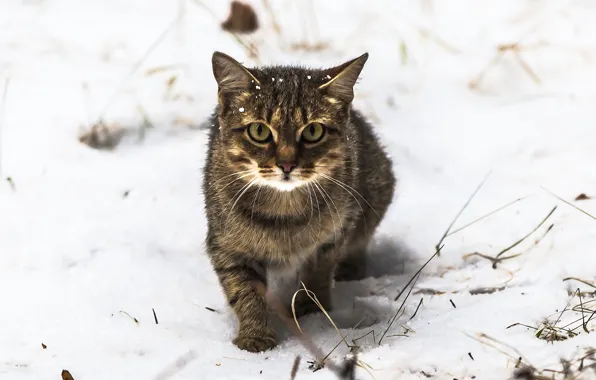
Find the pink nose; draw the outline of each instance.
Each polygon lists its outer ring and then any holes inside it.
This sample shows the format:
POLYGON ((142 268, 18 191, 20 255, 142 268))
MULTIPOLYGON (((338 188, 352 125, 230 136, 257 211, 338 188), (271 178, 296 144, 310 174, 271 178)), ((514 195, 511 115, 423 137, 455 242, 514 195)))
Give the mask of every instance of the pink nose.
POLYGON ((281 163, 278 163, 278 166, 282 169, 284 173, 289 174, 296 166, 294 162, 285 162, 281 163))

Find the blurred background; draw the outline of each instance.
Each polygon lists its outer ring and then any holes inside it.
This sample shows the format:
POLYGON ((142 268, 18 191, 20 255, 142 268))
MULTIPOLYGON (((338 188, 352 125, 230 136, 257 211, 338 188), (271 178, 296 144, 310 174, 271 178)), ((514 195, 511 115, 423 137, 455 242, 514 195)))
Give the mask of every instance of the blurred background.
MULTIPOLYGON (((587 341, 583 336, 548 346, 532 332, 503 328, 516 322, 535 324, 565 306, 569 295, 562 280, 570 276, 593 281, 595 267, 590 249, 596 241, 592 220, 542 190, 542 186, 594 214, 596 193, 594 105, 596 100, 596 3, 590 0, 241 0, 1 0, 0 7, 0 294, 5 310, 0 315, 0 379, 51 379, 66 366, 86 379, 150 378, 185 352, 202 352, 178 378, 261 378, 288 373, 295 355, 306 353, 296 341, 287 341, 274 355, 279 365, 234 350, 230 342, 235 326, 203 250, 205 224, 200 183, 206 148, 206 120, 215 108, 217 87, 210 68, 213 51, 223 51, 246 65, 297 64, 312 67, 331 67, 367 52, 370 56, 356 87, 354 104, 372 123, 393 160, 399 183, 395 200, 379 231, 379 241, 388 240, 391 255, 376 260, 372 277, 360 283, 340 285, 337 291, 351 300, 356 295, 364 306, 352 311, 350 301, 333 316, 347 329, 364 314, 369 326, 381 331, 400 304, 390 301, 421 263, 434 253, 436 243, 488 172, 492 173, 454 228, 460 227, 516 199, 528 197, 504 211, 447 237, 442 255, 431 263, 419 287, 443 292, 421 294, 406 305, 405 320, 416 334, 383 345, 363 340, 364 359, 378 369, 377 378, 414 378, 430 368, 441 378, 505 379, 512 372, 505 356, 496 357, 463 333, 483 332, 514 343, 537 362, 557 363, 587 341), (544 239, 529 239, 522 255, 495 270, 489 260, 469 260, 469 252, 497 253, 530 232, 555 204, 560 204, 544 239), (468 296, 467 289, 504 287, 493 295, 468 296), (425 306, 413 313, 421 297, 425 306), (154 326, 152 308, 161 322, 154 326)), ((324 318, 315 318, 305 325, 317 333, 317 343, 330 351, 338 339, 324 318)), ((298 378, 332 378, 303 368, 298 378)), ((343 346, 334 355, 347 354, 343 346)))

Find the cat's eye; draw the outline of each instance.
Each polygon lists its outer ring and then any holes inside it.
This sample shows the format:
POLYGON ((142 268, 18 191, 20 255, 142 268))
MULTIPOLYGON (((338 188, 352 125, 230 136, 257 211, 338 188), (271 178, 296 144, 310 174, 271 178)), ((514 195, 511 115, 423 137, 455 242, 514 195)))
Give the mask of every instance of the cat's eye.
POLYGON ((310 143, 315 143, 319 141, 324 137, 326 128, 323 124, 317 123, 311 123, 303 129, 302 134, 302 138, 305 142, 310 143))
POLYGON ((266 143, 271 139, 272 135, 271 130, 265 125, 261 123, 253 123, 249 125, 247 130, 249 137, 253 140, 258 143, 266 143))

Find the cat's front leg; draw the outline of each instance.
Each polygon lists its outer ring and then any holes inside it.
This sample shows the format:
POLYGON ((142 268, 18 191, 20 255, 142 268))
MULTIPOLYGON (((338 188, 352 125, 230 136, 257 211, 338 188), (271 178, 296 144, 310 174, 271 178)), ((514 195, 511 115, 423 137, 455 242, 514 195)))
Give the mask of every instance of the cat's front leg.
POLYGON ((252 352, 262 352, 277 346, 275 331, 271 325, 268 307, 261 291, 266 288, 266 272, 262 265, 242 260, 234 256, 220 252, 212 252, 215 271, 223 288, 229 304, 233 309, 239 321, 239 329, 237 337, 233 340, 234 344, 241 349, 252 352))
MULTIPOLYGON (((303 282, 307 289, 315 294, 317 299, 323 308, 328 312, 332 310, 331 290, 331 286, 333 279, 333 272, 338 260, 337 253, 337 246, 333 243, 329 243, 321 246, 313 257, 305 263, 300 272, 300 281, 303 282)), ((310 297, 302 290, 297 296, 294 304, 297 317, 320 311, 320 309, 310 297)), ((300 284, 301 289, 303 284, 300 284)))

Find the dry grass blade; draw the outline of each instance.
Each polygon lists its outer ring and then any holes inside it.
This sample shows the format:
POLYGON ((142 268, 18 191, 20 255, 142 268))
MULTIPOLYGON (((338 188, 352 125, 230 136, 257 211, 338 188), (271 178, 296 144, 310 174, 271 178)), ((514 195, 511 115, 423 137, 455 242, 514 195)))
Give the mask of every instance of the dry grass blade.
MULTIPOLYGON (((477 256, 488 260, 492 262, 493 269, 496 269, 498 264, 504 261, 518 257, 524 252, 505 256, 502 255, 520 244, 537 231, 552 215, 558 206, 555 206, 541 221, 533 230, 520 239, 515 242, 511 245, 502 250, 494 257, 477 252, 472 253, 464 255, 463 259, 466 259, 473 256, 477 256)), ((553 225, 550 225, 542 237, 536 241, 534 245, 538 244, 548 232, 552 229, 553 225)))
POLYGON ((292 300, 292 309, 294 320, 300 331, 302 332, 296 317, 295 306, 295 299, 297 295, 300 291, 304 291, 307 295, 317 306, 330 322, 338 334, 349 348, 349 345, 345 338, 341 333, 339 329, 327 311, 320 302, 317 297, 315 293, 307 289, 305 283, 301 282, 303 289, 299 289, 298 291, 294 293, 292 300))
POLYGON ((565 281, 574 280, 582 283, 594 288, 596 288, 596 285, 585 280, 580 279, 576 277, 568 277, 563 279, 563 281, 565 281))
POLYGON ((439 246, 436 251, 422 266, 414 275, 400 292, 394 299, 394 301, 397 301, 411 282, 413 281, 430 262, 435 257, 439 255, 439 253, 443 247, 444 246, 439 246))
POLYGON ((514 56, 516 60, 529 77, 538 85, 540 85, 541 81, 539 77, 531 67, 521 56, 518 50, 514 50, 514 56))
POLYGON ((489 62, 485 68, 478 74, 476 78, 470 81, 468 85, 470 89, 475 90, 479 88, 484 78, 487 74, 490 69, 495 66, 503 59, 504 55, 500 52, 498 52, 489 62))
POLYGON ((279 23, 278 22, 274 12, 268 0, 263 0, 263 5, 269 14, 274 32, 279 36, 281 35, 281 28, 279 23))
MULTIPOLYGON (((348 337, 343 335, 327 311, 317 298, 315 293, 307 289, 304 283, 300 282, 303 288, 294 293, 291 306, 295 323, 298 329, 302 332, 300 325, 296 317, 295 306, 295 298, 300 291, 304 291, 307 295, 317 306, 330 322, 340 337, 340 341, 336 344, 334 348, 327 353, 322 359, 313 361, 310 368, 316 371, 323 368, 328 358, 339 346, 343 341, 351 351, 357 346, 350 346, 346 339, 348 337)), ((370 372, 366 367, 367 364, 356 359, 356 365, 366 370, 374 378, 370 372)), ((355 329, 366 319, 364 317, 352 328, 355 329)))
MULTIPOLYGON (((320 362, 321 363, 316 363, 314 364, 322 366, 330 355, 337 349, 342 342, 346 342, 347 345, 346 338, 342 335, 340 333, 341 340, 335 345, 333 349, 332 349, 324 356, 320 362)), ((359 325, 363 322, 365 318, 361 318, 352 329, 354 330, 358 328, 359 325)), ((348 343, 348 347, 349 347, 351 351, 355 348, 356 348, 356 345, 352 346, 351 347, 348 343)))
POLYGON ((376 331, 372 330, 367 333, 357 338, 352 339, 352 342, 355 347, 357 345, 356 342, 356 341, 364 338, 372 334, 373 340, 376 344, 375 332, 376 331))
POLYGON ((521 57, 521 52, 540 48, 546 45, 543 43, 539 43, 535 45, 527 45, 522 47, 520 40, 519 42, 501 44, 497 45, 495 55, 483 70, 478 74, 476 78, 469 82, 469 87, 472 89, 478 89, 482 81, 489 71, 492 68, 502 60, 507 52, 511 52, 514 58, 523 70, 538 86, 542 83, 539 77, 527 62, 521 57))
MULTIPOLYGON (((323 352, 310 338, 299 329, 295 317, 293 321, 282 302, 276 298, 274 294, 266 290, 265 286, 261 283, 254 284, 258 291, 265 299, 268 304, 281 319, 289 330, 299 339, 301 343, 315 358, 311 365, 311 369, 316 370, 326 367, 337 375, 340 380, 348 380, 355 379, 355 367, 359 366, 368 371, 366 363, 361 362, 354 357, 345 360, 338 365, 328 358, 331 354, 346 338, 339 334, 342 338, 335 347, 325 356, 323 352)), ((363 317, 353 328, 356 329, 364 319, 363 317)), ((324 313, 328 316, 328 312, 321 305, 320 307, 324 313)), ((333 320, 332 323, 335 327, 333 320)), ((304 291, 304 289, 299 290, 304 291)))
POLYGON ((545 188, 546 187, 541 187, 541 188, 549 193, 556 198, 574 208, 584 214, 595 220, 596 220, 596 217, 592 215, 584 210, 574 205, 568 201, 557 195, 551 191, 545 188))
POLYGON ((519 350, 512 346, 498 340, 487 335, 483 333, 478 334, 477 338, 466 333, 469 337, 487 346, 491 347, 512 359, 517 361, 516 368, 520 366, 527 366, 534 367, 529 364, 523 364, 529 362, 519 350), (510 354, 506 352, 501 348, 497 346, 497 344, 505 347, 513 351, 517 356, 515 357, 510 354))
POLYGON ((423 27, 419 27, 419 31, 420 35, 424 38, 428 38, 444 49, 448 52, 454 54, 460 54, 461 52, 460 50, 453 46, 448 43, 437 34, 431 30, 427 28, 423 27))
POLYGON ((476 195, 487 180, 490 175, 492 171, 489 171, 463 206, 452 221, 443 235, 440 240, 435 247, 437 252, 441 252, 439 248, 442 244, 445 239, 448 235, 451 229, 455 223, 476 195))
POLYGON ((496 269, 498 263, 521 256, 521 254, 517 254, 506 256, 501 257, 497 259, 491 256, 485 255, 477 252, 473 252, 475 253, 468 254, 464 256, 464 259, 469 258, 467 257, 477 256, 488 260, 492 262, 492 265, 493 269, 496 269))
POLYGON ((423 303, 423 298, 421 298, 416 309, 414 313, 410 318, 409 320, 411 320, 416 316, 419 309, 423 303))
MULTIPOLYGON (((258 292, 262 295, 273 310, 281 319, 289 330, 299 339, 301 343, 315 358, 315 360, 320 361, 323 359, 324 355, 323 351, 305 334, 298 328, 293 319, 289 316, 285 307, 281 301, 276 298, 274 294, 268 291, 262 283, 255 284, 258 292)), ((339 369, 332 361, 326 366, 334 371, 339 371, 339 369)))
POLYGON ((461 227, 454 230, 446 235, 446 237, 448 237, 454 234, 463 230, 468 227, 497 213, 518 202, 528 197, 522 197, 510 202, 505 205, 498 208, 476 219, 469 223, 468 223, 461 227))
POLYGON ((579 288, 577 290, 577 294, 579 298, 580 302, 581 313, 582 319, 582 326, 585 332, 589 334, 590 332, 587 327, 587 323, 584 316, 584 306, 582 301, 581 292, 579 288))
POLYGON ((412 282, 414 282, 410 288, 408 292, 401 305, 389 322, 387 327, 383 333, 380 339, 378 344, 381 345, 383 339, 392 326, 395 321, 398 317, 400 312, 404 306, 411 292, 415 285, 415 281, 419 278, 419 276, 422 271, 435 257, 439 255, 439 253, 443 246, 440 246, 436 251, 421 267, 408 282, 400 292, 395 298, 394 301, 397 301, 412 282))
POLYGON ((100 113, 98 118, 95 124, 98 124, 102 122, 106 113, 114 100, 128 80, 133 76, 148 57, 155 49, 165 38, 174 28, 178 23, 182 17, 182 12, 179 12, 175 18, 148 48, 137 62, 133 66, 129 72, 124 78, 116 89, 112 96, 108 100, 108 101, 100 113))
POLYGON ((557 319, 553 322, 549 321, 552 315, 548 317, 536 328, 519 323, 509 326, 510 327, 519 325, 536 330, 535 336, 539 339, 546 340, 547 342, 562 341, 572 338, 580 334, 580 329, 589 334, 590 332, 588 325, 592 319, 596 315, 596 311, 590 308, 596 301, 592 300, 586 302, 583 300, 581 290, 578 288, 570 297, 566 305, 562 311, 556 313, 557 319), (562 319, 564 314, 572 312, 582 315, 563 326, 558 326, 562 319), (577 296, 580 303, 570 308, 571 301, 577 296), (591 314, 586 319, 586 313, 591 314))
POLYGON ((515 323, 506 327, 506 329, 507 329, 518 326, 522 326, 530 329, 537 330, 538 328, 536 327, 521 323, 515 323))
POLYGON ((559 206, 555 206, 546 216, 533 230, 523 237, 510 246, 504 249, 496 255, 497 259, 501 257, 502 255, 515 247, 521 243, 538 230, 552 215, 557 208, 559 206))
POLYGON ((138 324, 139 322, 136 318, 132 316, 128 313, 126 311, 122 311, 121 309, 120 313, 125 315, 129 317, 129 318, 135 322, 135 324, 138 324))

